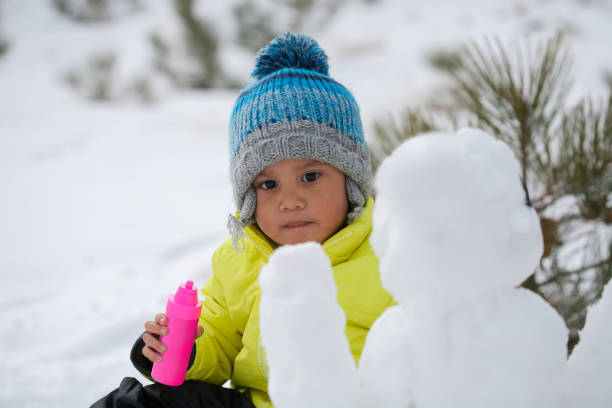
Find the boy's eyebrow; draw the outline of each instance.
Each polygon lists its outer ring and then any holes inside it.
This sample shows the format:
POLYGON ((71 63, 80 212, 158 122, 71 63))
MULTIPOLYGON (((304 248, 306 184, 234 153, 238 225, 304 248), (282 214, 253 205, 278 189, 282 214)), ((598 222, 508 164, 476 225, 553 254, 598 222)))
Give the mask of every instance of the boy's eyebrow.
POLYGON ((266 177, 266 176, 270 177, 269 176, 264 168, 255 178, 256 179, 262 177, 266 177))
POLYGON ((299 169, 303 169, 309 167, 321 164, 322 163, 316 160, 308 159, 304 164, 298 167, 299 169))

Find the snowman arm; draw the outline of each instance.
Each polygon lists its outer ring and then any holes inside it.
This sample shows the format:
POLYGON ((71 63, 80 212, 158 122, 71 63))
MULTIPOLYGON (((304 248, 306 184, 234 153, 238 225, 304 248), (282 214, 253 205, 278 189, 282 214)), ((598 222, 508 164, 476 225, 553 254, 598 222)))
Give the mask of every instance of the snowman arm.
POLYGON ((333 277, 334 273, 328 257, 320 245, 311 242, 293 247, 282 247, 277 250, 262 269, 259 278, 262 294, 260 305, 261 334, 269 370, 268 392, 275 406, 281 408, 323 407, 352 408, 357 406, 359 387, 358 375, 345 333, 346 318, 337 300, 337 290, 333 277))

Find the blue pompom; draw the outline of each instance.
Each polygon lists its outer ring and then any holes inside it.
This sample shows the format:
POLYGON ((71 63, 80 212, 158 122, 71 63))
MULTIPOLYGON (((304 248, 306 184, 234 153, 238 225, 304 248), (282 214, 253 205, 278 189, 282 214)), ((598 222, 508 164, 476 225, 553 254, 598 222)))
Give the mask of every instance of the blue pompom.
POLYGON ((271 41, 270 43, 260 50, 257 56, 254 69, 251 75, 258 80, 278 70, 285 68, 298 68, 315 71, 328 76, 328 69, 327 56, 314 39, 304 35, 295 35, 290 33, 286 33, 271 41))

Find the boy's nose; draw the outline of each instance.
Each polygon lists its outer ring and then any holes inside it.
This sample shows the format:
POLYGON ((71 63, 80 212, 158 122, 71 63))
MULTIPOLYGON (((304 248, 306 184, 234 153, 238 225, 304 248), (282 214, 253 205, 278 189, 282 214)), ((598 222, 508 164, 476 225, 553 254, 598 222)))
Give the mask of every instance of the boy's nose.
POLYGON ((305 201, 302 197, 292 192, 284 195, 281 200, 280 204, 280 208, 282 211, 297 210, 304 209, 306 205, 305 201))

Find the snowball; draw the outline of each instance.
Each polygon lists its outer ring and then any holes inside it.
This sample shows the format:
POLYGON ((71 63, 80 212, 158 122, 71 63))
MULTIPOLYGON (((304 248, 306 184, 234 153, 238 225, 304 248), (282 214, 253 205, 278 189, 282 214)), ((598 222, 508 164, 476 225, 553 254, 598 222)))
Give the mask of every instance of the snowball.
POLYGON ((534 210, 526 204, 526 196, 521 183, 519 165, 510 147, 477 129, 463 129, 456 134, 432 133, 415 137, 403 143, 382 164, 376 177, 377 199, 373 217, 374 226, 371 241, 379 257, 382 282, 400 304, 424 310, 439 308, 451 309, 498 289, 517 286, 533 272, 541 255, 543 246, 538 216, 534 210))
POLYGON ((438 320, 419 319, 415 317, 411 320, 413 336, 409 343, 414 361, 414 401, 419 408, 466 407, 558 407, 566 362, 566 345, 567 331, 560 316, 537 295, 524 289, 506 289, 443 316, 438 320))
POLYGON ((261 271, 259 281, 262 292, 260 307, 260 322, 262 343, 265 348, 269 372, 268 392, 276 408, 325 407, 354 407, 358 405, 359 391, 359 380, 356 368, 345 333, 346 317, 336 299, 336 288, 331 264, 321 245, 314 243, 306 243, 293 246, 282 246, 275 251, 261 271))
POLYGON ((389 408, 404 407, 413 405, 420 408, 471 407, 559 407, 564 376, 567 332, 560 316, 536 295, 524 289, 507 289, 434 319, 410 314, 398 306, 388 310, 375 323, 368 334, 359 367, 362 381, 372 401, 383 401, 378 406, 389 408))

